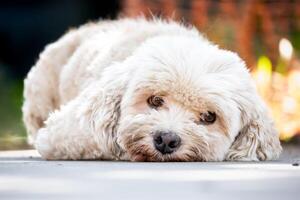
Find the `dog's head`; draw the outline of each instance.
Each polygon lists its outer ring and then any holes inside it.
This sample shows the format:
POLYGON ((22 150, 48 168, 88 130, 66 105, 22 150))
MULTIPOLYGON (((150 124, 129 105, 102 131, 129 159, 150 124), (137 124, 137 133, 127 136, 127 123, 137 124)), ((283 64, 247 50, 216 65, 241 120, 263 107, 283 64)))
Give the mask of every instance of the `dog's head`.
POLYGON ((126 74, 128 80, 120 97, 118 106, 119 112, 117 127, 117 137, 118 143, 127 154, 131 160, 138 161, 220 161, 225 159, 230 160, 262 160, 276 158, 281 150, 277 134, 270 119, 266 113, 266 107, 258 96, 253 83, 243 61, 234 53, 220 49, 200 37, 172 36, 160 36, 147 41, 129 58, 123 64, 123 69, 127 66, 134 70, 126 74))

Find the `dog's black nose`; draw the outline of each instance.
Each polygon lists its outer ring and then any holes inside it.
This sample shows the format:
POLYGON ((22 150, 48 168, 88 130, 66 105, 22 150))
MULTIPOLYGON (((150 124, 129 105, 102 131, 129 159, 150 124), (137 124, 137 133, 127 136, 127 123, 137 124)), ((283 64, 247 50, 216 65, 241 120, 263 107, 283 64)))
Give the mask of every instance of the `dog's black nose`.
POLYGON ((174 133, 172 132, 164 132, 160 131, 156 133, 155 132, 153 139, 155 148, 163 154, 169 154, 173 152, 180 146, 181 142, 181 138, 174 133))

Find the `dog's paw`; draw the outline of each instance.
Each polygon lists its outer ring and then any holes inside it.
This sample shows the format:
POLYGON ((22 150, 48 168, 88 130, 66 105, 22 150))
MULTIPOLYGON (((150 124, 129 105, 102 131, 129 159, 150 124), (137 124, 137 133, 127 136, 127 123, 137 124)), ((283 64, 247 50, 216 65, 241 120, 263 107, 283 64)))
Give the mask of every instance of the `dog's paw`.
POLYGON ((35 147, 39 153, 42 157, 43 158, 49 160, 54 159, 53 155, 52 154, 53 151, 51 145, 49 138, 49 135, 46 129, 47 128, 43 128, 38 131, 38 132, 36 140, 34 144, 35 144, 35 147))

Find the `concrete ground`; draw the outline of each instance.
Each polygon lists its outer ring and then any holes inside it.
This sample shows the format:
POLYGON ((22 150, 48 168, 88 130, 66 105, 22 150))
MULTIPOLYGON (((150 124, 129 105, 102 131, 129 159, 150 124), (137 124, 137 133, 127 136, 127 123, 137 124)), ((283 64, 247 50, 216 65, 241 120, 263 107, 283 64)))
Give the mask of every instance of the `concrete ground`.
POLYGON ((191 200, 196 199, 241 199, 245 200, 250 199, 270 199, 274 200, 279 199, 300 199, 300 166, 298 166, 300 159, 300 152, 299 147, 286 147, 280 160, 271 162, 248 162, 244 163, 222 162, 198 163, 142 163, 99 161, 45 161, 40 158, 36 151, 32 150, 20 151, 4 151, 0 152, 0 199, 95 199, 108 200, 113 199, 132 200, 136 199, 151 200, 165 199, 166 200, 187 199, 191 200))

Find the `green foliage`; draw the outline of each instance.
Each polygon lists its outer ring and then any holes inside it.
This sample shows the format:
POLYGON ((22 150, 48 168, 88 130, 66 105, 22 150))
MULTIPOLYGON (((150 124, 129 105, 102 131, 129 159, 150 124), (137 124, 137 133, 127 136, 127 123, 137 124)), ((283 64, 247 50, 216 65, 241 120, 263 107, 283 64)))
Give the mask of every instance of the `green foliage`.
POLYGON ((15 80, 10 78, 2 71, 0 71, 0 149, 11 149, 24 148, 28 148, 26 141, 26 133, 21 119, 22 115, 21 109, 22 103, 23 80, 15 80))

